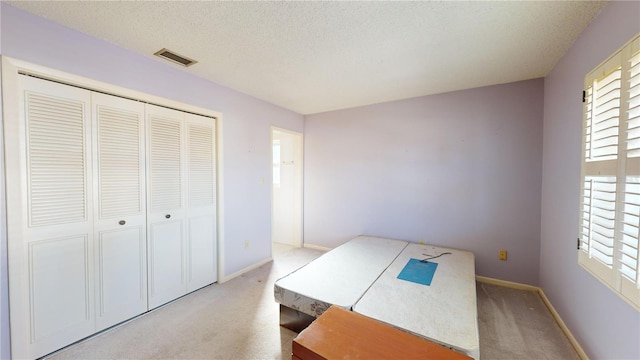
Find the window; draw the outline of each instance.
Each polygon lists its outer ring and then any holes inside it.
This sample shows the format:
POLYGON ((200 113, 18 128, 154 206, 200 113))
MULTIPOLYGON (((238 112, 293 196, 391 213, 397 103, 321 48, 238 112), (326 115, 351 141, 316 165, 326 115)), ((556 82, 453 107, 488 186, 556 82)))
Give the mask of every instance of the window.
POLYGON ((640 227, 640 34, 636 37, 585 77, 583 141, 582 182, 580 212, 580 235, 578 239, 579 264, 640 311, 639 231, 640 227))

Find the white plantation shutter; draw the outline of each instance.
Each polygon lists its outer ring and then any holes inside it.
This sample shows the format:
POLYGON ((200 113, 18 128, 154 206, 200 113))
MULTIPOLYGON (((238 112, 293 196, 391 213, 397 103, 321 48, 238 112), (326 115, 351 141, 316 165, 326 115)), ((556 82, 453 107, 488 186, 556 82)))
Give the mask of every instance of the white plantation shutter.
POLYGON ((621 254, 621 269, 622 275, 631 281, 637 283, 639 270, 638 265, 638 242, 640 218, 640 181, 637 177, 635 181, 630 179, 626 182, 626 188, 624 196, 622 214, 622 224, 621 235, 622 239, 621 254))
POLYGON ((585 79, 582 180, 581 206, 580 210, 579 263, 586 269, 635 307, 640 310, 639 228, 640 210, 640 35, 591 72, 585 79))
POLYGON ((615 207, 616 185, 615 178, 597 177, 586 177, 584 185, 584 205, 583 209, 586 221, 583 221, 582 241, 584 249, 588 249, 590 255, 598 260, 611 269, 613 264, 613 250, 614 246, 613 242, 615 223, 615 207))
POLYGON ((620 270, 622 274, 621 289, 623 296, 630 299, 636 304, 640 304, 640 244, 639 240, 640 220, 640 36, 630 44, 628 65, 629 69, 627 113, 626 124, 626 178, 624 194, 622 199, 620 240, 621 244, 620 270))
POLYGON ((587 161, 600 161, 613 159, 617 159, 618 149, 620 108, 621 86, 621 67, 618 66, 610 70, 608 74, 601 79, 594 81, 591 103, 592 109, 590 113, 591 117, 587 130, 587 134, 588 138, 587 145, 588 154, 587 161))
POLYGON ((630 76, 629 83, 628 119, 627 120, 627 147, 626 151, 628 158, 640 158, 640 49, 635 52, 629 61, 630 68, 629 75, 630 76))

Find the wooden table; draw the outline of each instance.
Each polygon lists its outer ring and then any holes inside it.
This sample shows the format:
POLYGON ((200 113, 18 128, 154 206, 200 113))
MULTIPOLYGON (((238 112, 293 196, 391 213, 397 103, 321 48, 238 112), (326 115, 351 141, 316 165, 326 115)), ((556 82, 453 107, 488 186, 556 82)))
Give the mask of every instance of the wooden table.
POLYGON ((410 334, 381 322, 336 306, 332 306, 294 339, 292 346, 292 360, 359 359, 420 359, 424 360, 435 359, 472 359, 464 355, 422 338, 410 334))

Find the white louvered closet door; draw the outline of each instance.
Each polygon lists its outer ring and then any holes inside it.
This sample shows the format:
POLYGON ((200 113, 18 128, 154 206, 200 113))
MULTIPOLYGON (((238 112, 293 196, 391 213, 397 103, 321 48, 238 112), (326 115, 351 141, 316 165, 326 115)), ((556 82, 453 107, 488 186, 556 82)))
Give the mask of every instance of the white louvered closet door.
POLYGON ((187 163, 188 190, 187 203, 187 233, 188 257, 187 261, 188 291, 192 291, 217 281, 216 217, 215 134, 215 119, 186 113, 187 163))
POLYGON ((145 180, 144 103, 98 93, 92 93, 94 132, 94 192, 96 208, 94 216, 96 278, 96 324, 99 331, 147 311, 146 216, 145 180))
POLYGON ((147 130, 147 181, 149 192, 147 208, 148 234, 148 269, 149 285, 148 294, 149 310, 185 294, 187 289, 186 258, 186 226, 185 222, 186 210, 186 178, 184 174, 185 155, 184 150, 185 135, 184 130, 184 113, 169 109, 151 105, 146 106, 147 130))
POLYGON ((20 117, 5 118, 7 155, 7 200, 8 216, 12 357, 17 358, 32 358, 39 357, 93 333, 95 326, 93 276, 94 268, 93 253, 91 177, 90 116, 90 95, 88 91, 20 75, 19 84, 20 117))

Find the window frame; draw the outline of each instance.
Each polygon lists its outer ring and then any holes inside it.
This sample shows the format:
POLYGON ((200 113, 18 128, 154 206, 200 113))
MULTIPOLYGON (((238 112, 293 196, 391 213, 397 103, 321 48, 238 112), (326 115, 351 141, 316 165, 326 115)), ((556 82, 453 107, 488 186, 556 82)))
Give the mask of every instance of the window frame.
MULTIPOLYGON (((626 223, 624 219, 639 220, 640 214, 635 214, 636 206, 640 207, 634 200, 628 200, 636 197, 636 190, 640 183, 640 157, 629 157, 627 142, 631 120, 637 123, 637 115, 632 116, 629 109, 632 98, 635 103, 640 97, 640 63, 631 67, 631 60, 640 55, 640 34, 636 34, 631 40, 586 75, 584 79, 581 161, 581 172, 578 245, 578 264, 640 312, 640 242, 637 233, 640 223, 626 223), (595 100, 609 97, 597 93, 598 82, 605 79, 620 68, 618 115, 606 119, 617 119, 617 151, 615 156, 605 156, 601 159, 594 159, 593 143, 602 140, 602 135, 595 136, 596 130, 607 120, 601 121, 597 116, 601 113, 595 100), (608 195, 613 195, 614 199, 599 201, 615 205, 615 210, 604 210, 593 201, 596 195, 605 196, 607 192, 606 185, 595 190, 592 182, 586 185, 589 178, 615 178, 615 192, 609 191, 608 195), (610 228, 605 228, 614 234, 611 239, 598 235, 611 244, 611 255, 596 254, 596 244, 600 246, 601 242, 594 238, 594 225, 603 220, 613 224, 610 228), (635 280, 630 279, 629 275, 623 274, 623 255, 627 255, 630 247, 623 244, 623 237, 635 241, 635 280), (634 228, 637 236, 624 236, 622 229, 634 228), (606 257, 612 257, 610 266, 601 260, 606 257), (614 214, 613 219, 605 219, 604 212, 608 215, 614 214), (638 92, 631 98, 632 90, 638 92), (631 77, 631 70, 638 72, 631 77), (629 216, 629 207, 633 213, 629 216), (632 88, 632 78, 635 84, 632 88)), ((612 132, 607 134, 609 138, 614 138, 612 132)), ((636 111, 640 107, 636 105, 632 108, 636 111)), ((617 90, 613 84, 613 90, 617 90)))

